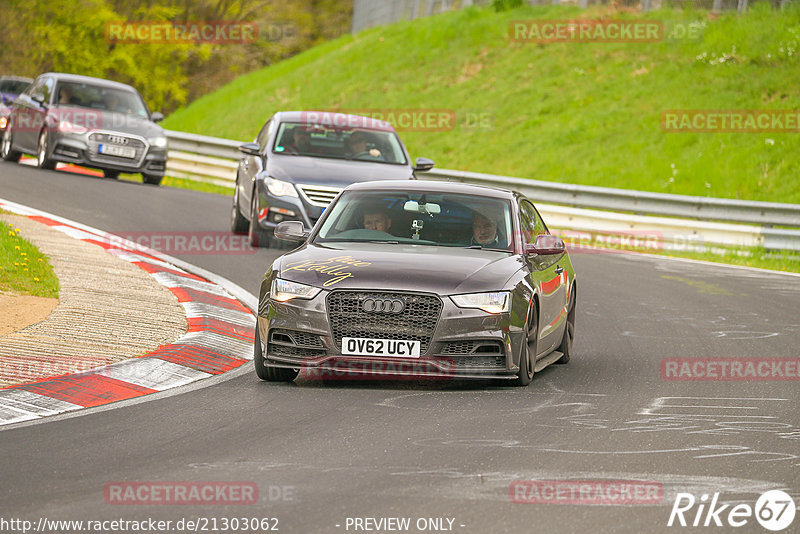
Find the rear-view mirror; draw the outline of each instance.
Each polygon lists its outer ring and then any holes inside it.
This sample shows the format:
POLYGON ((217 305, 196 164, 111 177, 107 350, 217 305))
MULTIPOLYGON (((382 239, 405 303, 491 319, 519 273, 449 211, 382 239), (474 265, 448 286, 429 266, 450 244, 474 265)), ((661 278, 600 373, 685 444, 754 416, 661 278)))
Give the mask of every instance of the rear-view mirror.
POLYGON ((429 203, 421 204, 416 201, 408 200, 404 205, 404 210, 410 212, 414 213, 427 214, 438 214, 441 212, 441 208, 439 204, 429 203))

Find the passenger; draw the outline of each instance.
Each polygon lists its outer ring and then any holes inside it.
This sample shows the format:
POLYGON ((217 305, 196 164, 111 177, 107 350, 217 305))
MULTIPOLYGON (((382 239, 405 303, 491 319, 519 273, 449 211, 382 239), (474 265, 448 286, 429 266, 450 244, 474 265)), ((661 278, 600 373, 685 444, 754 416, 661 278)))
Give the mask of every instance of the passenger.
POLYGON ((119 112, 123 111, 120 99, 118 95, 113 92, 111 92, 105 95, 105 101, 106 109, 109 111, 119 112))
POLYGON ((311 132, 302 127, 298 126, 293 128, 292 133, 292 143, 285 147, 288 152, 296 154, 306 154, 312 152, 311 139, 311 132))

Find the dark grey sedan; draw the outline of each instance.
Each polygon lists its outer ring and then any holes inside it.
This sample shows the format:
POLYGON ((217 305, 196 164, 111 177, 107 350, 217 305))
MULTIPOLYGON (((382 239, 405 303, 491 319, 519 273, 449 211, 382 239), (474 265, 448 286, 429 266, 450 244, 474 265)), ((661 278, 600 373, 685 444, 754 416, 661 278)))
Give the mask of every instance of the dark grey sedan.
POLYGON ((305 241, 299 248, 277 259, 265 274, 260 289, 254 356, 255 373, 265 381, 292 381, 301 369, 324 379, 385 376, 505 379, 518 386, 528 385, 535 372, 552 363, 566 363, 571 358, 576 312, 576 275, 562 239, 550 234, 534 205, 519 193, 475 185, 419 181, 389 181, 354 184, 346 188, 327 210, 310 234, 299 221, 281 223, 274 232, 277 238, 305 241))
POLYGON ((309 111, 277 112, 264 125, 255 141, 241 146, 242 157, 237 172, 231 219, 231 230, 236 233, 248 233, 252 246, 271 246, 274 229, 281 221, 300 221, 308 230, 312 227, 335 196, 346 186, 353 183, 373 180, 414 179, 414 171, 430 170, 435 162, 419 157, 413 167, 407 151, 393 127, 385 121, 354 115, 309 111))
POLYGON ((3 138, 0 154, 6 161, 18 161, 23 153, 35 155, 39 168, 54 169, 58 161, 102 169, 106 177, 115 178, 122 172, 141 173, 145 183, 159 185, 165 173, 167 154, 167 139, 162 128, 155 123, 163 118, 160 112, 151 113, 140 94, 131 86, 113 81, 62 73, 47 73, 41 75, 15 100, 3 138))

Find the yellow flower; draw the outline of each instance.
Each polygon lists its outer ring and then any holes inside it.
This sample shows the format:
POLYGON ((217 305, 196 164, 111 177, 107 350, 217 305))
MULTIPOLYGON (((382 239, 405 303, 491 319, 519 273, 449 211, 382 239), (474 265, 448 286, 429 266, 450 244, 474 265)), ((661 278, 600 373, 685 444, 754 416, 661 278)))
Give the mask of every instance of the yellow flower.
POLYGON ((25 267, 24 272, 28 272, 28 270, 30 269, 26 268, 25 267))
POLYGON ((17 244, 15 247, 15 250, 19 250, 20 248, 19 244, 18 246, 17 244))
POLYGON ((38 259, 39 262, 43 262, 43 259, 41 258, 38 259))
POLYGON ((20 253, 22 256, 26 256, 27 254, 26 252, 22 252, 20 253))
POLYGON ((15 267, 16 266, 19 266, 19 263, 18 262, 14 262, 15 267))
POLYGON ((38 277, 34 277, 34 281, 37 281, 38 283, 39 279, 38 277))

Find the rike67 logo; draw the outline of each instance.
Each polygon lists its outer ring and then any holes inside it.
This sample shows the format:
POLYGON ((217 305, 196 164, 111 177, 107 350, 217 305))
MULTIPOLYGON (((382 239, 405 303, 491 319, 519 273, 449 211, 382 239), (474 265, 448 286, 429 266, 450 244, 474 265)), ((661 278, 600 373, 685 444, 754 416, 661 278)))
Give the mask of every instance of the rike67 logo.
POLYGON ((754 506, 747 503, 734 504, 719 504, 719 493, 714 493, 709 501, 709 495, 704 494, 698 499, 690 493, 678 493, 672 508, 667 525, 700 527, 716 526, 721 527, 725 526, 737 528, 750 524, 754 518, 763 528, 772 531, 782 531, 792 524, 796 513, 796 505, 791 496, 780 490, 771 490, 764 493, 759 497, 754 506))

